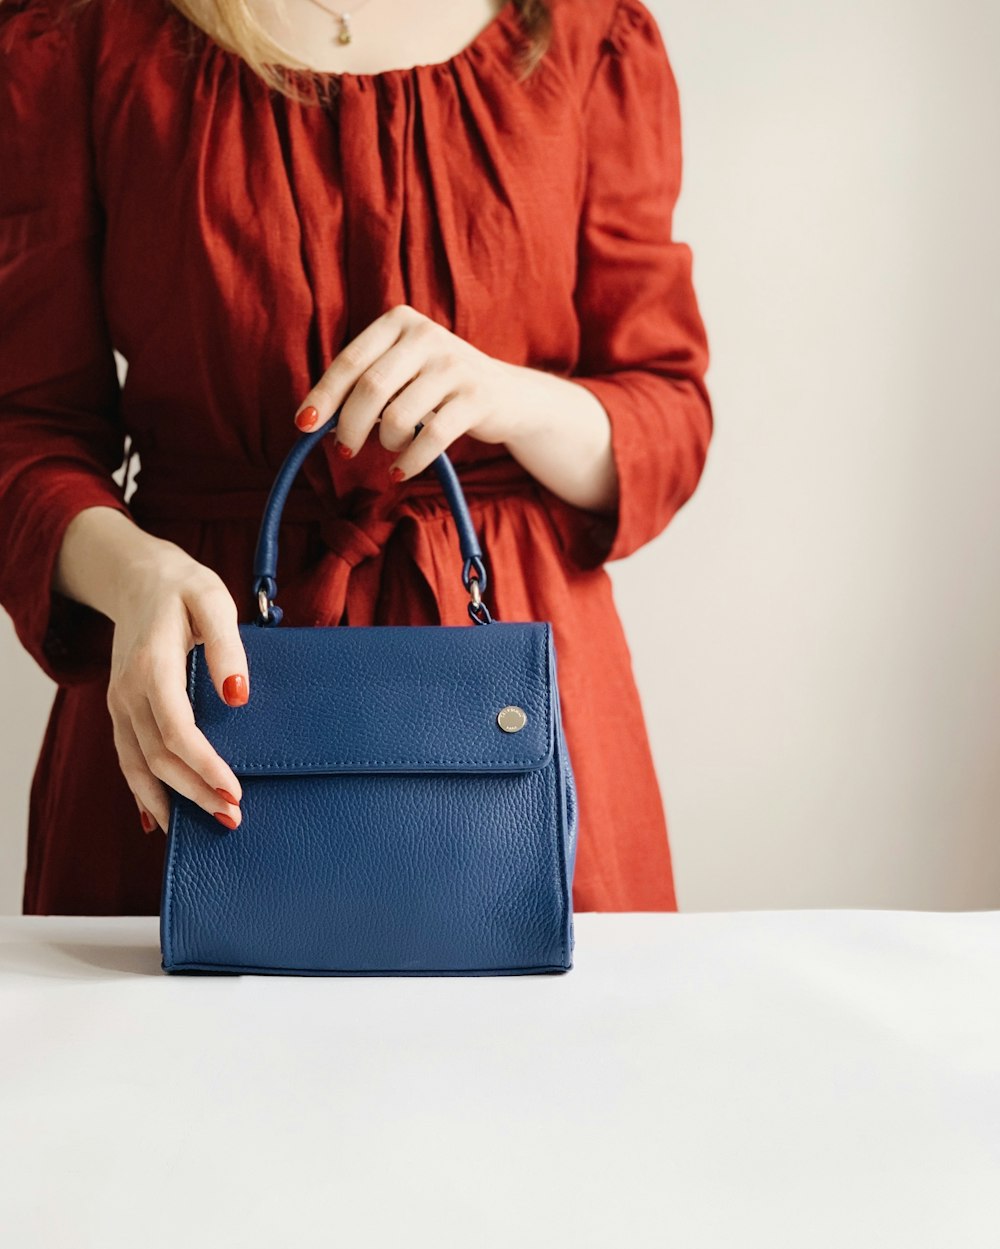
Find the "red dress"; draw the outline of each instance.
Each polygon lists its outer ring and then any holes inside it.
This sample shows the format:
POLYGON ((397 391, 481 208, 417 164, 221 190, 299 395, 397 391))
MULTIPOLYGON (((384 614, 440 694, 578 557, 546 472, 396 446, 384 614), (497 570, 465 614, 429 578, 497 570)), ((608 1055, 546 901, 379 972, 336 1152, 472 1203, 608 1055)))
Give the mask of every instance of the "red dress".
MULTIPOLYGON (((496 358, 557 373, 592 391, 608 411, 620 487, 619 512, 607 518, 567 504, 531 477, 504 448, 463 435, 448 448, 466 492, 488 568, 487 606, 499 621, 550 620, 554 626, 561 702, 581 808, 574 906, 582 910, 677 910, 666 821, 629 651, 604 565, 654 540, 697 487, 712 432, 706 337, 692 285, 692 251, 671 234, 682 171, 677 87, 656 21, 639 0, 553 0, 553 40, 535 75, 519 83, 512 58, 520 40, 517 9, 509 2, 466 48, 446 62, 336 78, 340 89, 305 105, 274 94, 238 55, 209 39, 165 0, 5 0, 0 9, 0 597, 23 645, 58 686, 31 788, 23 913, 157 914, 166 838, 142 833, 136 805, 119 768, 105 699, 112 627, 107 617, 50 589, 55 558, 68 521, 85 506, 113 506, 218 571, 250 621, 253 549, 267 488, 298 433, 291 418, 306 393, 343 345, 386 309, 406 302, 496 358), (130 501, 110 474, 120 468, 127 434, 142 466, 130 501), (129 362, 120 388, 112 347, 129 362)), ((468 624, 457 533, 432 469, 395 487, 386 474, 393 457, 372 435, 353 461, 342 462, 325 439, 306 460, 284 516, 278 595, 288 625, 468 624)), ((321 89, 333 74, 305 78, 321 89)))

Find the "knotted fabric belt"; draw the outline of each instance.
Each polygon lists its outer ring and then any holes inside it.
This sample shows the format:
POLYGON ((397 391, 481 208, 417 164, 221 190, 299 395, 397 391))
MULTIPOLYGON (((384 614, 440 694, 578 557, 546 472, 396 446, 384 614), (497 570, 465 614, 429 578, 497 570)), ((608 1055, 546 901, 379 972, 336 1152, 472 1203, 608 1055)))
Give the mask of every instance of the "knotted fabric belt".
MULTIPOLYGON (((443 568, 440 547, 434 548, 419 522, 445 513, 453 530, 454 522, 443 491, 430 467, 420 475, 381 491, 355 488, 344 498, 326 504, 301 478, 290 488, 281 523, 313 523, 326 549, 320 561, 296 575, 278 568, 278 601, 282 606, 287 624, 372 624, 389 556, 394 562, 400 557, 417 565, 437 599, 438 623, 468 623, 468 595, 461 581, 461 555, 456 531, 449 569, 443 568)), ((216 462, 202 470, 190 460, 178 465, 144 461, 129 506, 137 522, 243 520, 259 526, 275 472, 250 466, 228 466, 220 473, 216 462)), ((471 510, 483 498, 538 494, 538 482, 510 456, 506 459, 455 466, 471 510)), ((248 563, 244 585, 230 587, 245 615, 253 611, 252 570, 248 563)))

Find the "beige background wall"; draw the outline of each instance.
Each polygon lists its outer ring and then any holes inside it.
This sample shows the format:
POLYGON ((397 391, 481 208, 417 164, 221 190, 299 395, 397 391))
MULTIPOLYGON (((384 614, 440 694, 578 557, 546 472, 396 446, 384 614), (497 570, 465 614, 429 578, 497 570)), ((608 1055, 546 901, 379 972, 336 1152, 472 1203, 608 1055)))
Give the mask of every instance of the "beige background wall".
MULTIPOLYGON (((847 0, 835 6, 768 0, 691 5, 652 1, 679 81, 684 119, 685 181, 675 226, 695 252, 695 278, 711 340, 716 436, 699 491, 659 540, 611 570, 639 677, 670 823, 681 909, 850 906, 956 909, 1000 907, 1000 409, 999 77, 1000 7, 986 0, 847 0)), ((4 713, 0 720, 0 778, 8 809, 0 840, 0 912, 19 912, 27 790, 53 688, 19 648, 5 615, 0 621, 4 713)))

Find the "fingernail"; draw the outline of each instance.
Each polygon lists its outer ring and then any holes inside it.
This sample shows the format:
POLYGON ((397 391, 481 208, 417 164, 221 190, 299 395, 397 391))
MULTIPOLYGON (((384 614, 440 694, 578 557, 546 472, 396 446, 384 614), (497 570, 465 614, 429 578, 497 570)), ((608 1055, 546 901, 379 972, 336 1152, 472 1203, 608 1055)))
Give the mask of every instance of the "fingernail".
POLYGON ((233 796, 226 790, 218 786, 215 791, 218 794, 226 801, 237 807, 239 806, 239 800, 233 796))
POLYGON ((237 826, 237 821, 227 814, 222 812, 214 812, 214 817, 221 823, 230 829, 235 829, 237 826))
POLYGON ((226 702, 231 706, 237 706, 245 704, 248 700, 247 682, 242 674, 235 674, 226 678, 223 684, 223 695, 226 702))
POLYGON ((295 415, 295 423, 300 430, 307 430, 312 428, 315 424, 318 418, 318 410, 310 404, 295 415))
POLYGON ((353 454, 353 450, 347 445, 341 442, 337 442, 335 445, 337 454, 343 459, 350 458, 353 454))
POLYGON ((140 816, 142 827, 145 833, 150 833, 156 825, 155 822, 149 814, 144 810, 140 810, 140 816))
POLYGON ((405 476, 404 471, 397 466, 392 466, 389 471, 390 479, 394 482, 399 482, 405 476))

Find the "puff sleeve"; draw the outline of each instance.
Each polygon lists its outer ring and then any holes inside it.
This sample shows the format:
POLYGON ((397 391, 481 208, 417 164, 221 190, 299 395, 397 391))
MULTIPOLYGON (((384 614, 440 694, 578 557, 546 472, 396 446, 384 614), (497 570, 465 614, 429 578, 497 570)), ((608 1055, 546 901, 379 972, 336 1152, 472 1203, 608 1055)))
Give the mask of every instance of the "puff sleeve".
POLYGON ((591 568, 628 555, 658 535, 692 494, 701 475, 713 429, 712 405, 704 378, 708 363, 708 344, 692 281, 692 252, 688 245, 673 238, 673 214, 681 183, 682 150, 678 89, 657 22, 640 0, 618 0, 584 102, 587 173, 578 237, 578 273, 574 296, 580 331, 580 355, 570 380, 589 389, 608 412, 620 497, 615 514, 603 515, 575 507, 546 490, 542 495, 565 551, 580 567, 591 568))
POLYGON ((103 219, 92 176, 87 71, 72 6, 61 0, 4 0, 0 5, 0 535, 0 598, 24 647, 57 684, 68 685, 92 679, 108 659, 113 624, 101 613, 51 589, 56 559, 67 524, 83 508, 100 504, 131 514, 111 473, 122 465, 124 439, 119 417, 119 383, 99 290, 103 219))

